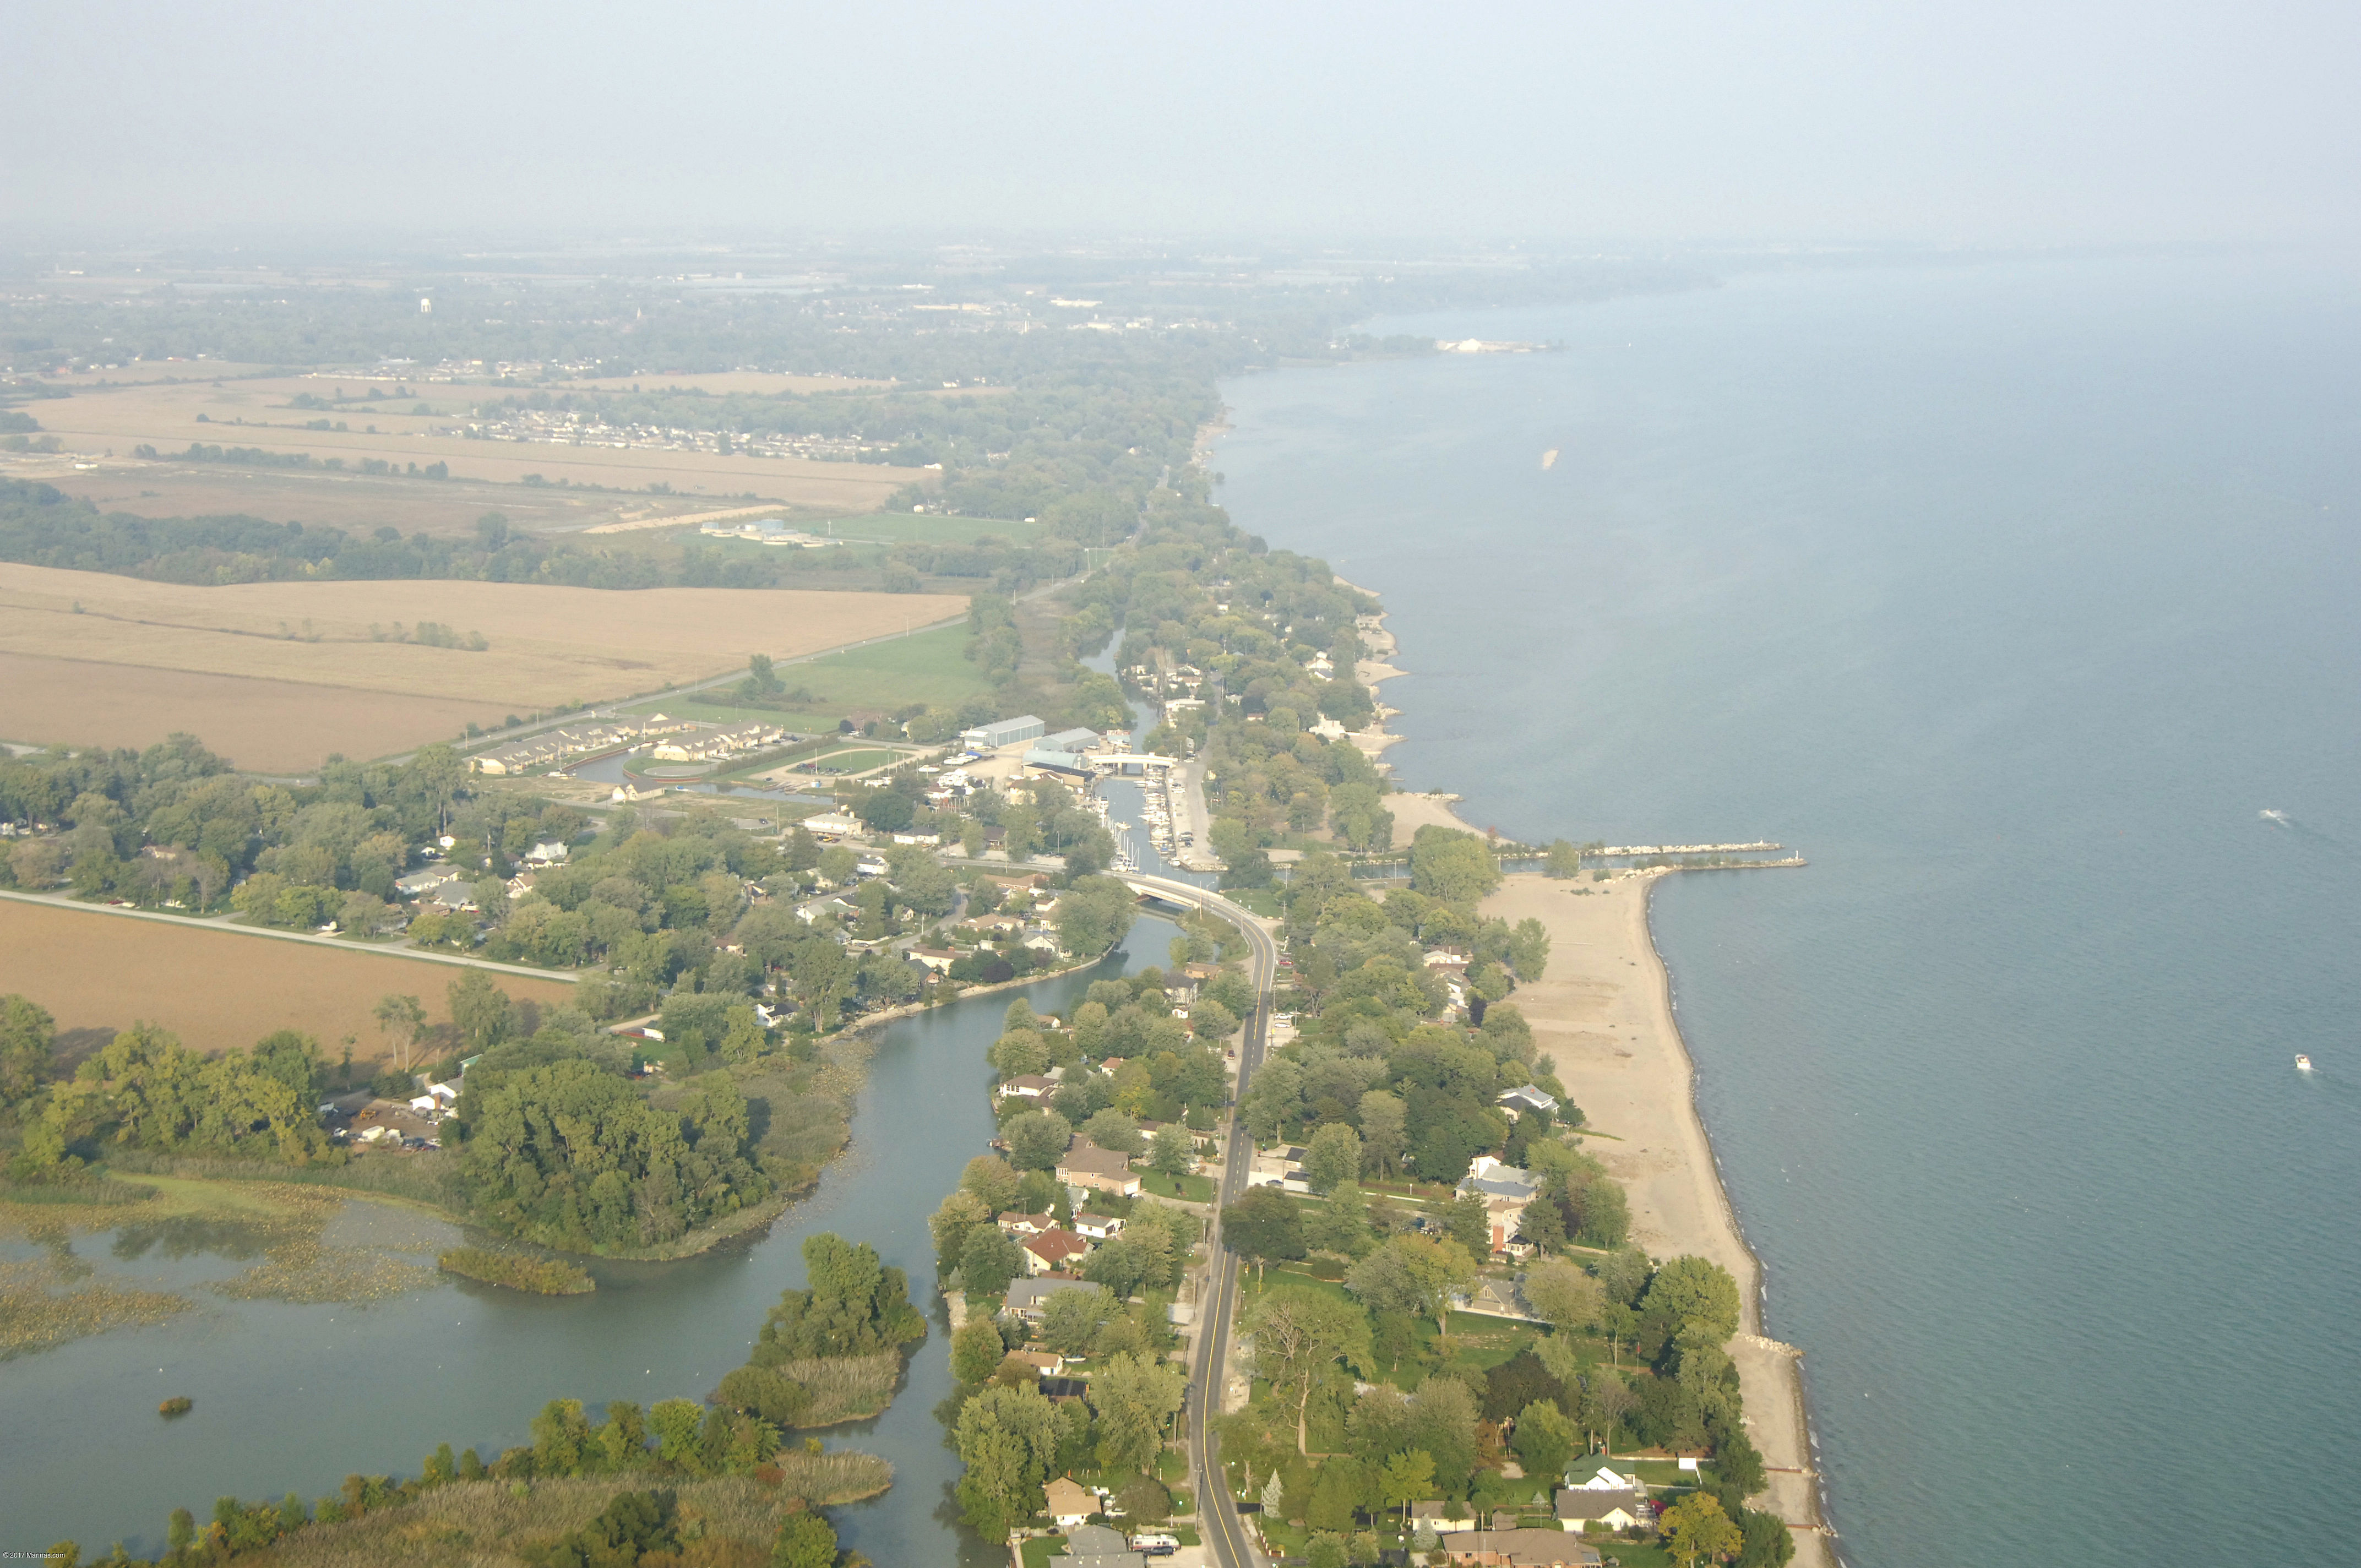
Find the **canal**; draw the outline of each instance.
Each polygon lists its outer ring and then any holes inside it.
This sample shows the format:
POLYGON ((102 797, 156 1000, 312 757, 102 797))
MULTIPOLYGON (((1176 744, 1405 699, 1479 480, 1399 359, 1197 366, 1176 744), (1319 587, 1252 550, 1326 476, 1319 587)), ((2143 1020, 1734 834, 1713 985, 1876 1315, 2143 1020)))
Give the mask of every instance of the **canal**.
MULTIPOLYGON (((436 1277, 435 1283, 366 1307, 233 1300, 200 1294, 201 1308, 157 1326, 116 1331, 0 1364, 0 1547, 31 1550, 71 1538, 94 1557, 118 1538, 140 1555, 159 1552, 169 1510, 186 1505, 202 1519, 217 1496, 318 1497, 335 1491, 347 1473, 414 1475, 438 1442, 492 1454, 530 1440, 529 1420, 549 1399, 703 1398, 740 1362, 778 1293, 805 1283, 798 1247, 818 1230, 870 1242, 905 1270, 933 1326, 892 1407, 876 1420, 822 1432, 827 1445, 878 1453, 895 1465, 895 1484, 883 1497, 833 1511, 845 1543, 894 1568, 1005 1563, 1006 1555, 959 1530, 951 1492, 959 1467, 931 1411, 952 1389, 926 1220, 991 1134, 984 1054, 1010 1002, 1022 996, 1041 1013, 1067 1013, 1092 980, 1167 964, 1175 926, 1143 914, 1125 945, 1093 970, 966 1000, 884 1026, 851 1123, 851 1145, 812 1193, 761 1234, 693 1259, 661 1265, 593 1263, 599 1288, 588 1296, 545 1299, 436 1277), (159 1400, 190 1395, 194 1413, 169 1423, 157 1417, 159 1400)), ((110 1278, 176 1288, 234 1272, 235 1264, 198 1245, 124 1257, 113 1232, 73 1240, 74 1264, 110 1278)), ((338 1222, 347 1238, 423 1264, 462 1237, 456 1225, 357 1202, 338 1222)))

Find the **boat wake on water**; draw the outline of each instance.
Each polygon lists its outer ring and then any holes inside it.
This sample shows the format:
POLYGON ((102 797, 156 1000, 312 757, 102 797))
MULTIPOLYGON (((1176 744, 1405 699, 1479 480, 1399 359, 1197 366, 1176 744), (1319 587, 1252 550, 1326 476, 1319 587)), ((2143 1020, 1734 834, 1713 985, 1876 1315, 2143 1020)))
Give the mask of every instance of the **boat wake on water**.
POLYGON ((2355 853, 2353 848, 2338 838, 2312 828, 2294 818, 2286 811, 2274 808, 2264 808, 2258 812, 2258 817, 2264 825, 2282 829, 2308 842, 2326 846, 2349 856, 2355 853))

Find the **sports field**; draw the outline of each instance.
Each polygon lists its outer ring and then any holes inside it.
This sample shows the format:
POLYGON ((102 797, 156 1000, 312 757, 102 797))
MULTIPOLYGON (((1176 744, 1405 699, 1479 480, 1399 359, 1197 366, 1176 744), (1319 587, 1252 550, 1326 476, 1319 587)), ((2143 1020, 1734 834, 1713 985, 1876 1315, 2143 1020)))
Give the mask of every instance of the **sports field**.
POLYGON ((529 585, 445 581, 262 583, 203 588, 0 563, 0 656, 14 656, 27 679, 0 682, 0 739, 31 742, 145 744, 177 730, 193 733, 244 767, 275 769, 312 766, 330 751, 358 758, 390 754, 478 723, 577 701, 599 701, 722 674, 756 651, 791 659, 961 613, 966 601, 954 596, 691 588, 615 591, 529 585), (282 715, 289 685, 333 692, 335 740, 303 723, 323 703, 299 699, 282 715), (398 640, 427 622, 486 643, 481 651, 398 640))
MULTIPOLYGON (((0 992, 24 994, 50 1012, 60 1030, 118 1030, 140 1019, 162 1025, 192 1048, 244 1047, 274 1030, 291 1027, 314 1036, 333 1058, 349 1034, 358 1058, 379 1058, 385 1047, 371 1012, 386 993, 415 994, 435 1022, 447 1020, 446 988, 468 970, 387 952, 283 941, 187 925, 126 918, 93 911, 0 900, 0 992)), ((574 988, 566 982, 496 973, 493 980, 511 996, 551 1004, 568 1001, 574 988)))

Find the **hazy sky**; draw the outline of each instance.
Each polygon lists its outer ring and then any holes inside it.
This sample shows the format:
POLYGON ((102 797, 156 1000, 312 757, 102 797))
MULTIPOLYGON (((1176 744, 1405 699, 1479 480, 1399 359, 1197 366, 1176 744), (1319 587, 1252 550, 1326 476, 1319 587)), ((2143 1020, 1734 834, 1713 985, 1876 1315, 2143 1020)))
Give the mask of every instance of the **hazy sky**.
POLYGON ((954 229, 1565 239, 2045 242, 2350 238, 2356 228, 2361 6, 2346 4, 2027 3, 1453 5, 839 3, 350 5, 0 1, 0 226, 13 238, 364 225, 438 236, 554 226, 581 233, 954 229))

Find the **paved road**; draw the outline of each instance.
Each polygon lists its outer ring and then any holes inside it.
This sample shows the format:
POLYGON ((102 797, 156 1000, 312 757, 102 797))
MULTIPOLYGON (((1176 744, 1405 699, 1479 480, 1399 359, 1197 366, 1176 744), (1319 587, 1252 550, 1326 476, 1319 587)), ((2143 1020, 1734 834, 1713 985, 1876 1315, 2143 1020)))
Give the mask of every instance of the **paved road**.
POLYGON ((322 945, 346 953, 382 956, 478 969, 564 983, 576 983, 580 977, 576 972, 544 970, 455 954, 435 953, 407 947, 373 945, 313 933, 288 931, 231 923, 225 917, 188 916, 110 905, 84 903, 66 896, 0 889, 1 899, 108 916, 164 923, 184 929, 208 930, 243 937, 322 945))
MULTIPOLYGON (((1225 1486, 1210 1419, 1222 1409, 1226 1355, 1237 1303, 1238 1257, 1221 1243, 1216 1227, 1207 1272, 1190 1394, 1187 1442, 1202 1532, 1217 1568, 1258 1568, 1261 1560, 1225 1486)), ((1214 892, 1163 878, 1129 873, 1122 878, 1129 884, 1204 911, 1236 926, 1248 941, 1257 1001, 1245 1030, 1236 1090, 1242 1096, 1266 1049, 1278 951, 1274 938, 1253 914, 1214 892)), ((1227 1156, 1217 1193, 1221 1203, 1233 1202, 1244 1191, 1253 1151, 1252 1140, 1235 1123, 1235 1114, 1226 1136, 1227 1156)))

